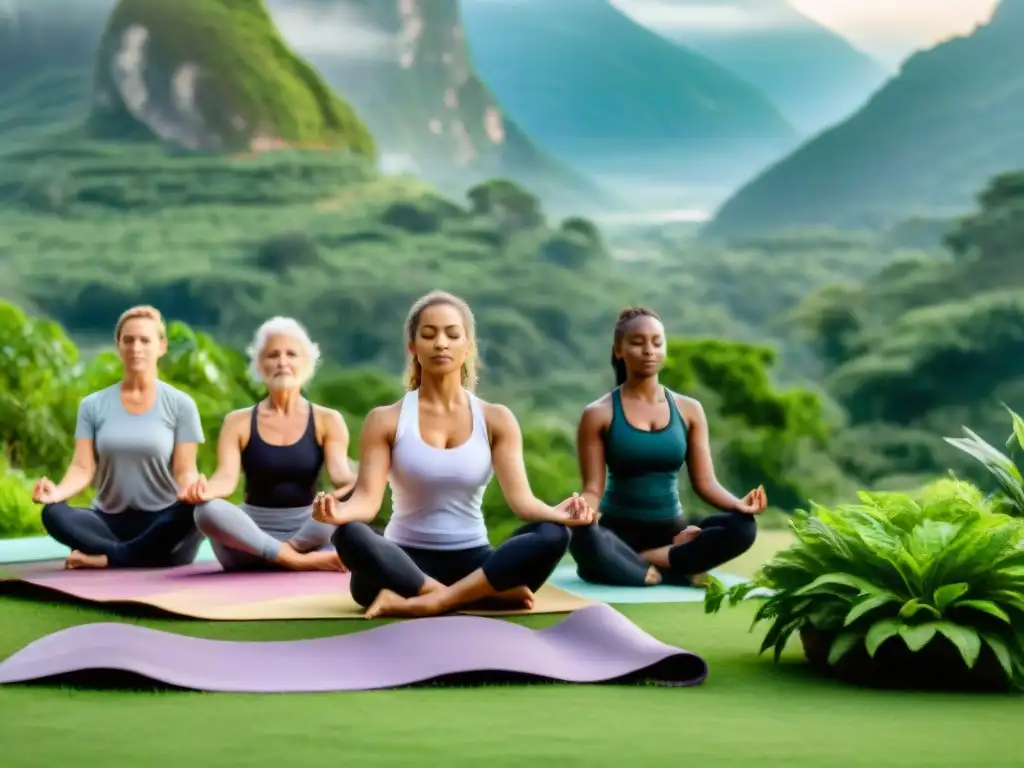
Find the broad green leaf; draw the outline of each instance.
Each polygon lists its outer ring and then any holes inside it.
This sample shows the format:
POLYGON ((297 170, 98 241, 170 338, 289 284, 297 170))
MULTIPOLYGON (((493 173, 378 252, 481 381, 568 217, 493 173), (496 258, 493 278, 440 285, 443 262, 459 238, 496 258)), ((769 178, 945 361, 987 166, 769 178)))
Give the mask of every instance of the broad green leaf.
POLYGON ((844 626, 848 626, 852 624, 862 617, 874 610, 894 602, 898 602, 900 598, 893 594, 884 594, 880 595, 867 597, 856 604, 847 614, 844 621, 844 626))
POLYGON ((945 585, 935 590, 933 594, 933 598, 935 605, 941 613, 947 606, 969 591, 969 584, 961 582, 959 583, 945 585))
POLYGON ((732 587, 726 591, 726 595, 731 606, 734 606, 746 599, 749 594, 757 589, 761 588, 763 585, 756 580, 751 580, 732 587))
POLYGON ((982 638, 992 651, 1008 678, 1013 679, 1013 661, 1010 650, 1005 642, 999 637, 991 633, 982 633, 982 638))
POLYGON ((726 589, 723 583, 718 579, 712 575, 708 574, 707 577, 703 605, 705 614, 710 614, 719 611, 726 595, 726 589))
POLYGON ((801 627, 805 622, 804 617, 799 617, 785 625, 780 632, 774 644, 774 655, 773 657, 774 663, 778 663, 792 633, 801 627))
MULTIPOLYGON (((1004 403, 1004 407, 1009 413, 1011 417, 1013 428, 1013 434, 1010 439, 1016 438, 1017 449, 1024 449, 1024 419, 1004 403)), ((1007 447, 1010 451, 1010 440, 1007 440, 1007 447)))
POLYGON ((899 611, 900 618, 909 619, 921 612, 926 612, 934 618, 941 618, 940 612, 932 606, 922 602, 917 598, 913 598, 905 603, 899 611))
POLYGON ((981 641, 978 632, 974 629, 947 621, 935 622, 935 629, 947 638, 956 646, 968 668, 973 669, 980 653, 981 641))
POLYGON ((879 647, 886 641, 899 633, 900 629, 906 626, 901 620, 893 618, 887 618, 879 621, 873 624, 866 633, 865 644, 868 654, 873 658, 879 647))
POLYGON ((861 632, 849 631, 841 633, 836 637, 831 646, 828 657, 828 664, 831 666, 835 665, 844 656, 860 641, 863 636, 861 632))
POLYGON ((796 590, 795 595, 804 595, 823 587, 832 585, 849 587, 866 594, 877 594, 880 590, 873 584, 861 578, 845 573, 826 573, 816 579, 806 586, 796 590))
POLYGON ((980 611, 988 614, 1008 624, 1012 623, 1010 616, 1005 611, 992 601, 986 600, 966 600, 955 603, 955 608, 968 608, 976 611, 980 611))
POLYGON ((899 633, 905 642, 909 650, 913 652, 918 652, 928 644, 934 637, 937 631, 937 622, 929 622, 915 626, 910 626, 904 625, 899 629, 899 633))

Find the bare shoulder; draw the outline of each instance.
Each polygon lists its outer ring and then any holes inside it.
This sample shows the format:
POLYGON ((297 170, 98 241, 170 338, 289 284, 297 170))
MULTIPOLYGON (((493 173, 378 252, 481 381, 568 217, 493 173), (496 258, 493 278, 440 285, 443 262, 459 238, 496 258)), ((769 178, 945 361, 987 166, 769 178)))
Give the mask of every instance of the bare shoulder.
POLYGON ((672 392, 677 407, 684 420, 688 426, 706 421, 706 416, 702 405, 698 399, 672 392))
POLYGON ((489 428, 493 433, 497 430, 506 430, 518 427, 518 421, 512 410, 508 406, 501 404, 487 402, 477 399, 483 409, 486 421, 489 428))
POLYGON ((227 413, 223 420, 223 430, 237 430, 243 426, 247 426, 252 412, 252 408, 243 408, 231 411, 227 413))
POLYGON ((313 409, 314 419, 317 424, 323 427, 324 430, 331 431, 346 430, 346 423, 344 417, 338 410, 315 404, 311 404, 313 409))
POLYGON ((397 431, 402 405, 402 401, 391 404, 375 407, 368 412, 363 422, 362 433, 365 439, 369 438, 384 439, 392 441, 397 431))
POLYGON ((613 409, 613 404, 612 393, 609 392, 585 406, 582 412, 580 422, 581 426, 586 426, 594 428, 603 429, 610 425, 613 409))

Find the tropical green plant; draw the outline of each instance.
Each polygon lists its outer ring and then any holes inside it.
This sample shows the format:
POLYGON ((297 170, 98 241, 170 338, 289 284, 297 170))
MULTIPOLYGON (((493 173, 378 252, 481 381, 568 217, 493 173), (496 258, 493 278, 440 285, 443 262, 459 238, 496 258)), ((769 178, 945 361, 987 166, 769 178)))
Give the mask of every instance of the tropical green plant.
POLYGON ((1005 513, 1024 517, 1024 478, 1013 457, 1018 452, 1024 449, 1024 420, 1014 411, 1004 404, 1012 419, 1013 431, 1007 439, 1005 445, 1008 455, 993 446, 967 427, 962 427, 966 437, 962 438, 943 438, 946 442, 974 458, 996 478, 1000 489, 994 500, 1004 508, 1005 513))
MULTIPOLYGON (((734 606, 759 588, 771 592, 757 611, 753 622, 771 621, 760 652, 773 648, 777 662, 793 632, 799 632, 810 659, 809 639, 825 645, 822 663, 834 672, 859 655, 862 667, 899 658, 895 666, 910 667, 934 657, 943 645, 963 662, 962 674, 969 676, 982 661, 1003 682, 1024 690, 1024 520, 998 512, 977 487, 951 478, 935 483, 917 494, 860 492, 860 503, 798 512, 790 523, 796 542, 769 561, 751 581, 728 589, 712 578, 704 601, 707 613, 717 612, 726 599, 734 606)), ((933 675, 952 671, 931 669, 933 675)))
POLYGON ((12 538, 41 533, 42 531, 37 505, 33 502, 31 481, 20 470, 10 467, 0 455, 0 538, 12 538))

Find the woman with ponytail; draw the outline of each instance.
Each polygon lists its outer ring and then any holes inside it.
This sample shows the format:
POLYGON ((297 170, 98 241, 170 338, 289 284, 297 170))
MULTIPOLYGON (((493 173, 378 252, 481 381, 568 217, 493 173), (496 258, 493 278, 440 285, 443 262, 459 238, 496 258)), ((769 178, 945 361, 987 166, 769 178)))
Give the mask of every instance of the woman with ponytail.
POLYGON ((408 392, 399 402, 372 410, 366 418, 361 435, 359 472, 354 491, 347 502, 322 494, 314 505, 314 519, 338 527, 331 540, 351 573, 351 594, 371 618, 390 616, 431 616, 486 602, 501 608, 532 608, 533 594, 549 577, 568 548, 568 528, 593 524, 594 515, 577 493, 553 507, 533 496, 525 470, 520 426, 509 408, 483 401, 475 395, 476 332, 473 315, 465 301, 445 292, 433 292, 416 301, 409 314, 405 329, 410 358, 406 381, 408 392), (511 510, 526 523, 498 548, 491 548, 482 512, 483 494, 495 474, 511 510), (393 514, 382 536, 369 526, 382 505, 387 485, 391 485, 393 514))
POLYGON ((580 578, 592 582, 620 586, 648 586, 664 582, 683 585, 700 585, 706 572, 749 550, 756 537, 756 516, 768 505, 763 487, 757 487, 740 500, 723 488, 715 477, 710 450, 706 416, 698 400, 670 392, 658 382, 666 353, 665 329, 655 311, 641 307, 630 307, 621 312, 614 331, 611 361, 616 381, 615 390, 585 408, 578 430, 578 451, 586 505, 599 510, 600 524, 574 530, 570 547, 580 578), (685 463, 695 493, 720 511, 689 526, 684 518, 678 492, 678 475, 685 463))

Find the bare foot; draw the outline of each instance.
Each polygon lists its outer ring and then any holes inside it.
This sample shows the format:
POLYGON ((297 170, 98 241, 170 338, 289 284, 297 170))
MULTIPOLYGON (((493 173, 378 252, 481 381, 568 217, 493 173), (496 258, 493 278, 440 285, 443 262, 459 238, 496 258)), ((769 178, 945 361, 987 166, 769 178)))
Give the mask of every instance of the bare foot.
POLYGON ((407 599, 390 590, 381 590, 376 598, 364 614, 365 618, 370 619, 389 617, 402 617, 411 618, 431 616, 440 613, 440 604, 433 596, 439 593, 435 591, 411 599, 407 599))
POLYGON ((660 572, 653 564, 648 570, 645 577, 645 585, 655 585, 660 584, 662 580, 662 576, 660 572))
POLYGON ((74 549, 67 557, 64 565, 65 569, 102 569, 108 567, 109 563, 107 555, 90 555, 74 549))
POLYGON ((347 570, 336 551, 329 550, 300 553, 286 543, 281 549, 277 559, 282 566, 290 570, 301 571, 334 571, 341 572, 347 570))
POLYGON ((520 607, 528 610, 532 610, 534 605, 534 593, 527 586, 520 586, 497 594, 493 599, 510 603, 515 607, 520 607))
POLYGON ((673 546, 676 546, 690 542, 699 536, 702 530, 696 526, 688 526, 673 537, 673 546))

